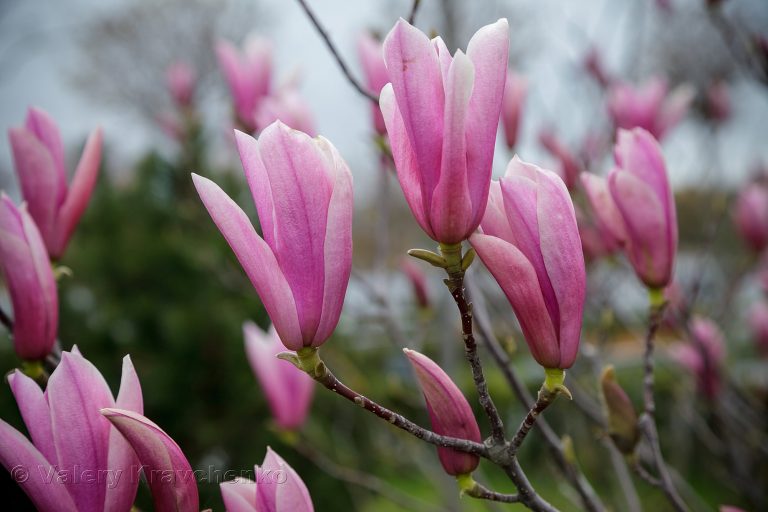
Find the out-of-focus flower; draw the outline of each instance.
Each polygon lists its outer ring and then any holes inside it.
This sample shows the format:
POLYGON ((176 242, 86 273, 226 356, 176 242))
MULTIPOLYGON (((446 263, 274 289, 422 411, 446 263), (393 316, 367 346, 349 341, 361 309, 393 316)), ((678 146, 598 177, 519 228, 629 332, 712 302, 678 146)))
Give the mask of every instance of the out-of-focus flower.
POLYGON ((157 425, 137 412, 116 408, 103 408, 100 413, 110 422, 129 445, 141 465, 150 488, 155 511, 197 512, 199 508, 199 497, 197 487, 197 481, 190 465, 177 443, 157 425))
POLYGON ((602 239, 604 246, 608 252, 614 252, 622 247, 626 238, 624 223, 620 213, 610 193, 606 179, 590 173, 583 172, 580 176, 581 182, 591 207, 595 224, 602 239))
POLYGON ((746 512, 745 510, 734 506, 726 505, 721 505, 719 508, 719 512, 746 512))
POLYGON ((720 122, 725 122, 730 116, 732 110, 729 90, 727 82, 720 80, 716 80, 709 85, 706 91, 706 104, 707 114, 714 120, 720 122))
POLYGON ((56 259, 61 257, 78 222, 87 205, 97 178, 101 159, 102 133, 100 128, 95 129, 88 138, 71 183, 68 186, 67 173, 63 147, 58 127, 46 112, 33 107, 29 109, 25 126, 9 129, 9 138, 12 149, 15 167, 20 183, 22 195, 28 206, 29 212, 40 230, 50 257, 56 259))
POLYGON ((3 192, 0 196, 0 264, 9 292, 14 314, 13 331, 14 349, 18 356, 26 360, 43 360, 51 351, 55 342, 58 326, 58 302, 56 282, 40 232, 24 205, 20 209, 3 192))
POLYGON ((175 103, 180 107, 185 108, 190 106, 194 97, 196 82, 196 74, 194 70, 188 63, 181 61, 177 61, 170 65, 166 71, 166 84, 169 92, 175 103))
POLYGON ((668 131, 679 123, 685 115, 695 95, 695 91, 690 86, 682 85, 668 93, 667 83, 664 79, 655 77, 638 87, 626 83, 616 82, 610 87, 607 103, 609 112, 617 128, 629 129, 636 128, 642 128, 649 132, 660 141, 668 131))
POLYGON ((513 71, 508 69, 504 91, 501 115, 501 120, 504 131, 505 139, 507 146, 511 149, 515 148, 517 143, 523 109, 528 87, 527 80, 513 71))
POLYGON ((305 100, 294 87, 289 86, 274 94, 263 98, 255 116, 255 125, 258 130, 262 130, 274 122, 278 120, 289 127, 303 132, 313 137, 317 135, 313 115, 305 100))
POLYGON ((481 225, 482 232, 471 237, 470 242, 485 265, 496 279, 513 307, 529 347, 536 361, 545 368, 566 369, 573 365, 578 352, 585 296, 586 276, 582 251, 573 204, 562 180, 554 173, 523 162, 516 157, 511 160, 503 179, 492 182, 487 209, 481 225))
POLYGON ((384 87, 380 96, 380 104, 389 136, 399 181, 407 201, 419 225, 432 239, 445 244, 457 244, 466 239, 478 227, 486 206, 496 137, 506 76, 508 52, 508 24, 505 18, 482 28, 473 36, 465 53, 458 51, 452 57, 441 38, 437 37, 430 41, 425 34, 401 19, 384 40, 384 58, 391 83, 384 87))
POLYGON ((0 462, 8 471, 20 467, 26 468, 25 480, 17 480, 20 486, 41 512, 68 512, 85 511, 124 512, 130 509, 135 497, 139 481, 136 474, 138 462, 130 446, 100 413, 101 409, 115 406, 141 413, 143 406, 140 384, 129 357, 123 359, 122 376, 120 388, 116 401, 99 371, 74 348, 72 352, 63 352, 61 362, 51 375, 44 393, 34 381, 18 370, 9 375, 8 380, 32 441, 0 419, 0 462), (103 475, 123 475, 120 479, 107 478, 103 475))
POLYGON ((671 355, 679 364, 687 369, 696 377, 699 390, 707 399, 716 399, 721 389, 721 366, 725 358, 725 346, 722 333, 717 325, 710 319, 697 316, 692 319, 689 326, 691 337, 688 343, 674 346, 671 355))
POLYGON ((598 84, 603 88, 608 88, 613 81, 612 79, 605 70, 599 52, 596 47, 591 47, 584 59, 584 67, 589 75, 593 77, 598 84))
MULTIPOLYGON (((383 54, 383 47, 381 42, 368 32, 364 32, 358 39, 358 52, 366 82, 366 86, 371 94, 378 95, 389 80, 383 54)), ((378 105, 372 103, 371 107, 373 126, 377 134, 382 135, 386 135, 386 128, 381 111, 378 105)))
POLYGON ((761 355, 768 356, 768 303, 762 300, 753 304, 748 313, 748 322, 756 348, 761 355))
MULTIPOLYGON (((471 408, 463 394, 446 373, 432 360, 416 351, 404 349, 405 354, 413 367, 425 398, 433 430, 438 434, 478 442, 482 442, 480 430, 471 408)), ((449 474, 455 476, 470 474, 479 464, 478 456, 448 448, 438 447, 438 456, 445 471, 449 474)))
POLYGON ((614 367, 609 365, 603 370, 601 378, 601 385, 609 427, 609 433, 617 448, 624 454, 632 454, 639 439, 638 417, 635 409, 630 399, 616 379, 614 367))
POLYGON ((662 288, 668 285, 672 277, 678 242, 678 230, 674 196, 669 183, 664 159, 657 141, 645 130, 638 128, 631 131, 619 130, 614 151, 616 166, 608 176, 609 192, 620 213, 624 224, 626 237, 626 251, 638 277, 650 288, 662 288))
POLYGON ((734 220, 737 228, 742 237, 752 250, 759 253, 768 245, 768 186, 759 182, 749 183, 740 193, 736 202, 734 213, 734 220))
POLYGON ((559 164, 558 173, 563 180, 569 190, 574 187, 581 171, 581 166, 576 156, 568 149, 563 144, 552 131, 546 130, 540 133, 539 138, 539 142, 550 154, 556 158, 559 164))
POLYGON ((246 131, 255 131, 255 117, 262 100, 270 94, 272 77, 272 48, 270 43, 264 39, 256 36, 251 36, 244 42, 242 52, 228 41, 220 40, 216 45, 216 52, 221 70, 227 82, 234 105, 234 111, 238 122, 246 131))
POLYGON ((292 430, 300 428, 304 423, 311 406, 315 383, 312 378, 289 362, 277 358, 276 355, 284 351, 284 347, 273 326, 266 333, 251 321, 243 324, 246 353, 251 367, 259 381, 276 423, 281 429, 292 430))
POLYGON ((304 347, 318 347, 330 337, 338 322, 351 270, 353 197, 351 173, 335 147, 323 136, 313 139, 301 132, 291 129, 279 121, 265 128, 258 141, 243 132, 236 132, 237 146, 257 210, 264 238, 257 234, 245 213, 212 181, 194 174, 193 181, 202 200, 217 226, 229 243, 257 291, 281 340, 289 350, 298 350, 304 347))
POLYGON ((230 512, 313 512, 312 501, 306 486, 300 477, 281 457, 268 447, 266 456, 261 466, 255 466, 256 481, 240 478, 219 484, 226 510, 230 512))
POLYGON ((430 308, 429 289, 426 276, 423 271, 421 266, 414 264, 410 259, 402 258, 400 268, 410 281, 417 304, 422 308, 430 308))

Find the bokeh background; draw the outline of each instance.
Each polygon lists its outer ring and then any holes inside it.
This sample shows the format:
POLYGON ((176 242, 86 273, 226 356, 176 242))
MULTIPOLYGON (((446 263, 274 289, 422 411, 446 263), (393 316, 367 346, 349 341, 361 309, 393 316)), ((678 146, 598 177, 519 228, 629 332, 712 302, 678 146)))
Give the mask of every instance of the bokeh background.
MULTIPOLYGON (((426 425, 427 415, 401 348, 406 345, 432 355, 458 382, 474 405, 470 374, 463 360, 457 316, 436 270, 424 268, 430 289, 430 307, 418 308, 400 262, 408 247, 432 247, 410 216, 394 176, 380 169, 367 100, 353 90, 296 2, 243 0, 0 0, 0 132, 23 122, 28 105, 46 109, 61 127, 69 162, 74 163, 88 132, 98 124, 104 128, 106 151, 97 189, 63 262, 74 274, 60 282, 61 311, 60 344, 66 350, 76 343, 116 390, 122 355, 131 354, 144 388, 145 414, 175 438, 195 468, 246 469, 261 461, 268 445, 283 455, 307 482, 317 510, 502 510, 502 506, 459 499, 452 479, 443 474, 431 446, 421 444, 318 388, 309 421, 297 436, 285 436, 271 426, 269 410, 245 357, 241 325, 250 318, 265 327, 269 322, 253 289, 191 188, 190 170, 214 178, 256 219, 230 134, 230 99, 212 52, 217 38, 240 41, 255 32, 273 42, 276 84, 296 81, 314 116, 317 131, 331 140, 348 162, 355 179, 355 269, 340 326, 324 352, 330 366, 352 387, 426 425), (200 76, 194 102, 201 119, 199 130, 182 144, 168 136, 157 119, 175 107, 165 85, 165 69, 179 59, 190 63, 200 76)), ((678 203, 682 249, 676 277, 695 311, 713 317, 726 332, 729 391, 721 400, 745 405, 725 413, 743 415, 765 433, 768 369, 754 351, 744 313, 761 292, 754 274, 756 258, 737 237, 730 216, 735 192, 768 164, 768 66, 746 50, 755 34, 768 38, 768 4, 760 0, 487 1, 423 0, 415 23, 424 31, 440 33, 451 49, 463 47, 478 27, 507 16, 511 29, 510 65, 530 82, 516 153, 547 168, 558 163, 539 141, 541 132, 555 133, 565 146, 579 155, 588 141, 613 136, 603 91, 586 69, 587 55, 597 53, 607 73, 636 84, 655 76, 693 87, 697 96, 684 120, 664 139, 663 147, 678 203), (731 107, 726 120, 713 117, 705 99, 709 86, 725 82, 731 107)), ((645 298, 626 262, 616 258, 591 264, 583 353, 570 378, 582 404, 558 403, 546 412, 557 432, 573 439, 575 458, 612 510, 627 509, 599 415, 596 377, 606 361, 615 364, 631 396, 640 404, 640 360, 645 298)), ((714 411, 721 407, 698 395, 694 381, 662 353, 658 376, 662 444, 675 471, 690 484, 684 491, 697 510, 712 510, 721 502, 756 507, 734 477, 722 436, 714 411)), ((355 75, 362 76, 355 43, 364 30, 385 34, 411 7, 411 1, 314 0, 310 2, 355 75)), ((471 270, 494 315, 494 328, 530 389, 536 389, 541 373, 528 354, 509 307, 480 264, 471 270)), ((521 453, 522 462, 539 492, 565 510, 578 509, 576 498, 547 457, 535 432, 521 453)), ((491 392, 510 425, 518 424, 524 411, 488 359, 491 392)), ((18 200, 19 194, 8 143, 0 143, 0 187, 18 200)), ((23 494, 3 471, 0 477, 4 509, 30 510, 23 494)), ((16 425, 22 423, 8 387, 0 387, 0 417, 16 425)), ((202 507, 223 510, 215 477, 200 484, 202 507)), ((662 494, 636 479, 645 510, 666 510, 662 494)), ((7 372, 18 364, 6 331, 0 332, 0 368, 7 372)), ((513 491, 501 473, 482 464, 481 477, 501 491, 513 491)), ((610 169, 609 153, 583 161, 585 169, 602 174, 610 169)), ((512 154, 499 137, 494 165, 499 176, 512 154)), ((750 469, 761 482, 768 481, 765 452, 750 469)), ((684 334, 671 328, 664 332, 662 348, 678 342, 684 334)), ((138 508, 151 507, 146 489, 140 489, 138 508)))

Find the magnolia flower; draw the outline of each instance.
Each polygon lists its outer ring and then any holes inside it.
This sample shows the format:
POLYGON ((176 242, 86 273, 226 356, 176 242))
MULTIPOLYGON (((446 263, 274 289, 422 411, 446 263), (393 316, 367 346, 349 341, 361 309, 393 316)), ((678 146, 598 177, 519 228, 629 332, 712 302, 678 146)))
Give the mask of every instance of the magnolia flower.
POLYGON ((549 369, 566 369, 573 365, 578 352, 585 296, 586 280, 584 261, 573 204, 562 180, 554 173, 524 162, 516 157, 511 161, 503 178, 492 183, 487 209, 481 225, 481 232, 470 237, 470 242, 485 265, 493 275, 512 305, 532 354, 539 364, 549 369))
POLYGON ((616 82, 610 88, 607 103, 609 112, 617 128, 630 129, 638 127, 650 132, 656 139, 661 140, 666 133, 680 122, 685 115, 695 95, 695 91, 687 85, 679 86, 668 94, 668 85, 664 79, 656 77, 639 87, 624 83, 616 82))
POLYGON ((511 149, 515 148, 517 142, 523 108, 527 93, 528 85, 526 79, 511 70, 508 70, 505 85, 501 114, 501 121, 504 131, 506 145, 511 149))
POLYGON ((263 98, 255 115, 255 125, 258 130, 262 130, 277 120, 296 130, 303 132, 313 137, 317 134, 313 115, 308 105, 304 99, 294 87, 286 87, 278 93, 263 98))
POLYGON ((398 177, 406 199, 419 225, 432 239, 445 244, 456 244, 466 239, 479 225, 486 206, 496 137, 506 76, 508 49, 508 24, 505 18, 480 29, 472 38, 465 53, 458 51, 452 57, 441 38, 431 39, 401 18, 384 40, 384 58, 391 83, 381 90, 380 104, 389 137, 398 177))
POLYGON ((624 225, 621 215, 610 193, 607 180, 594 174, 584 172, 579 175, 581 183, 586 193, 596 226, 600 237, 607 252, 612 252, 623 246, 626 236, 624 225))
POLYGON ((197 512, 199 508, 199 499, 196 478, 188 461, 175 441, 158 426, 137 412, 115 408, 103 408, 100 412, 114 427, 130 448, 139 462, 151 491, 155 511, 197 512))
POLYGON ((751 331, 754 342, 758 352, 764 356, 768 356, 768 304, 764 301, 757 301, 750 309, 748 315, 748 324, 751 331))
POLYGON ((707 399, 715 399, 719 394, 721 387, 721 367, 726 355, 723 334, 717 325, 711 319, 696 316, 692 319, 689 326, 691 335, 690 342, 673 347, 672 356, 679 364, 691 372, 696 378, 699 389, 707 399))
POLYGON ((58 127, 47 113, 30 107, 24 127, 10 128, 9 136, 16 171, 20 183, 22 195, 28 206, 29 212, 40 230, 50 257, 56 259, 61 257, 76 226, 87 205, 97 178, 101 157, 102 135, 99 128, 93 131, 87 141, 71 183, 67 184, 67 173, 63 147, 58 127))
POLYGON ((216 43, 216 52, 221 70, 227 82, 233 102, 235 115, 240 125, 247 131, 253 131, 255 127, 255 117, 261 102, 270 93, 272 76, 272 48, 269 42, 259 37, 251 36, 245 42, 241 51, 234 47, 230 42, 222 40, 216 43))
POLYGON ((400 268, 407 277, 411 284, 416 302, 421 308, 426 308, 430 307, 429 290, 427 279, 421 266, 417 265, 408 258, 402 258, 400 268))
MULTIPOLYGON (((358 38, 358 52, 366 82, 366 86, 371 94, 378 95, 382 89, 389 81, 387 71, 384 60, 382 43, 376 39, 369 33, 365 32, 358 38)), ((382 135, 386 134, 386 128, 381 111, 376 103, 371 105, 373 127, 377 134, 382 135)))
MULTIPOLYGON (((433 430, 438 434, 478 442, 482 442, 480 430, 470 406, 458 387, 442 369, 429 358, 413 350, 403 349, 414 369, 425 398, 433 430)), ((471 473, 479 464, 478 456, 449 448, 438 447, 438 456, 445 471, 450 475, 457 476, 471 473)))
POLYGON ((260 383, 277 425, 282 429, 291 430, 300 428, 303 424, 311 406, 315 383, 312 378, 289 362, 277 358, 276 355, 284 351, 284 347, 273 326, 266 333, 250 321, 243 324, 246 353, 253 371, 260 383))
POLYGON ((542 145, 550 154, 556 158, 559 164, 558 173, 566 185, 567 189, 572 189, 575 185, 581 170, 581 165, 578 161, 577 157, 568 149, 563 144, 552 131, 544 131, 539 135, 539 140, 542 145))
POLYGON ((351 270, 352 240, 352 175, 335 147, 324 137, 314 139, 277 121, 266 128, 258 140, 242 132, 236 132, 238 148, 259 217, 264 238, 257 234, 245 213, 211 180, 192 174, 195 187, 214 221, 229 243, 257 291, 281 340, 289 350, 298 350, 304 347, 318 347, 330 337, 338 322, 351 270))
POLYGON ((678 241, 678 230, 674 196, 669 183, 665 163, 659 145, 652 135, 639 127, 631 131, 619 130, 614 152, 616 166, 607 177, 610 194, 619 211, 625 230, 626 251, 638 277, 650 288, 663 288, 671 282, 678 241))
POLYGON ((305 484, 296 472, 276 453, 268 446, 266 456, 261 466, 255 466, 256 481, 240 478, 219 484, 223 499, 227 512, 310 512, 314 510, 310 496, 305 484))
POLYGON ((123 359, 121 386, 116 401, 100 372, 74 348, 72 352, 63 352, 61 362, 51 375, 45 392, 31 379, 17 369, 7 377, 32 441, 0 419, 0 463, 9 471, 20 467, 26 469, 18 483, 40 512, 125 512, 131 509, 139 481, 136 474, 138 462, 130 446, 100 413, 101 409, 115 406, 141 413, 143 406, 141 388, 129 356, 123 359))
POLYGON ((41 235, 35 223, 24 206, 17 208, 11 199, 3 193, 0 196, 0 264, 9 292, 14 314, 13 331, 14 349, 20 358, 27 360, 43 360, 51 351, 56 339, 58 324, 58 302, 56 282, 41 235))
POLYGON ((169 92, 175 103, 181 107, 187 107, 191 105, 195 91, 196 79, 195 71, 188 63, 181 61, 177 61, 170 65, 166 71, 166 84, 169 92))
POLYGON ((739 233, 753 251, 760 253, 768 244, 768 186, 762 183, 755 182, 748 185, 739 193, 734 212, 734 220, 739 233))

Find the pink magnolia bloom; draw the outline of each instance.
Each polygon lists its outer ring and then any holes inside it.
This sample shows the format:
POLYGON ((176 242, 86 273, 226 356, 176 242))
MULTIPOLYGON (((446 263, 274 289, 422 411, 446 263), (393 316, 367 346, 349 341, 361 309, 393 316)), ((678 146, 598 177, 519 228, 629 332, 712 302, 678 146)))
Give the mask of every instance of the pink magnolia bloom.
POLYGON ((255 116, 255 125, 258 130, 262 130, 274 122, 278 120, 290 127, 314 137, 317 133, 315 127, 314 116, 305 100, 294 87, 288 87, 273 95, 267 96, 262 100, 255 116))
POLYGON ((672 356, 679 364, 687 369, 696 376, 698 388, 707 399, 715 399, 721 390, 721 366, 725 358, 725 345, 722 333, 719 328, 712 320, 702 317, 694 317, 689 325, 691 337, 689 343, 676 346, 672 352, 672 356))
MULTIPOLYGON (((445 372, 432 360, 416 351, 404 349, 405 353, 414 369, 425 399, 433 430, 438 434, 478 442, 482 442, 480 430, 471 408, 461 391, 445 372)), ((448 448, 437 447, 438 456, 445 471, 450 475, 457 476, 471 473, 479 464, 478 456, 448 448)))
POLYGON ((261 466, 255 466, 256 481, 241 478, 221 483, 220 488, 225 507, 228 512, 313 512, 314 508, 307 487, 297 473, 276 453, 268 446, 266 456, 261 466))
POLYGON ((503 178, 492 183, 487 209, 481 225, 482 233, 472 235, 470 242, 483 262, 498 282, 513 307, 529 347, 536 361, 546 368, 566 369, 572 366, 578 353, 586 286, 585 267, 573 204, 562 180, 554 173, 524 162, 516 157, 511 161, 503 178))
POLYGON ((276 423, 282 429, 291 430, 300 428, 304 422, 311 406, 315 383, 305 372, 299 370, 291 363, 277 358, 276 355, 284 351, 284 346, 273 326, 266 333, 251 321, 243 324, 246 353, 252 369, 259 381, 276 423))
MULTIPOLYGON (((358 52, 366 82, 366 86, 371 94, 378 95, 386 84, 390 82, 384 60, 382 43, 373 37, 369 32, 365 32, 358 38, 358 52)), ((376 104, 372 104, 371 107, 373 126, 377 134, 382 135, 386 135, 386 128, 380 108, 376 104)))
POLYGON ((758 301, 750 309, 748 315, 748 324, 750 328, 755 345, 759 353, 768 357, 768 304, 764 301, 758 301))
POLYGON ((507 146, 511 149, 515 147, 517 143, 522 113, 528 87, 527 80, 523 77, 508 69, 505 85, 501 114, 501 119, 507 146))
POLYGON ((198 512, 199 508, 199 500, 196 478, 188 461, 175 441, 157 425, 139 413, 118 408, 102 408, 100 412, 115 428, 137 458, 143 470, 152 494, 154 509, 160 511, 198 512))
POLYGON ((99 412, 103 408, 116 406, 138 412, 142 412, 143 402, 139 381, 129 357, 123 359, 122 376, 120 388, 116 401, 99 371, 74 348, 72 352, 63 352, 61 362, 51 375, 45 392, 31 379, 18 370, 9 375, 8 380, 32 441, 0 419, 0 462, 9 472, 15 467, 25 467, 27 480, 17 482, 41 512, 126 512, 132 507, 138 485, 137 471, 138 462, 130 446, 99 412), (114 475, 123 475, 118 480, 114 475))
POLYGON ((417 265, 409 259, 405 258, 401 260, 400 268, 410 281, 417 304, 422 308, 429 308, 430 304, 429 293, 429 289, 426 276, 421 265, 417 265))
POLYGON ((194 69, 186 62, 179 61, 170 65, 166 71, 166 85, 171 96, 177 105, 181 107, 187 107, 191 105, 194 96, 196 81, 196 75, 194 69))
POLYGON ((0 264, 9 292, 14 314, 13 335, 14 348, 19 357, 26 360, 43 360, 51 351, 56 339, 58 324, 58 307, 57 286, 42 237, 35 223, 24 206, 17 208, 11 199, 3 193, 0 196, 0 264))
POLYGON ((9 129, 9 138, 12 149, 15 167, 24 200, 28 203, 29 212, 39 228, 51 259, 57 259, 61 257, 78 222, 87 205, 97 178, 101 157, 102 135, 99 127, 89 136, 72 180, 69 186, 62 142, 57 125, 44 111, 30 107, 25 126, 9 129))
POLYGON ((272 74, 272 48, 270 43, 262 38, 251 36, 245 41, 242 52, 234 47, 230 42, 222 40, 217 43, 216 52, 221 70, 227 82, 234 105, 234 112, 238 121, 245 130, 251 131, 255 129, 255 116, 262 100, 270 93, 272 74))
POLYGON ((584 68, 590 76, 592 76, 599 85, 603 88, 607 88, 612 84, 613 80, 605 70, 602 60, 597 48, 592 47, 585 56, 584 61, 584 68))
POLYGON ((735 206, 734 219, 737 229, 752 250, 759 253, 768 245, 768 186, 762 183, 756 182, 748 185, 740 192, 735 206))
POLYGON ((706 102, 708 115, 714 120, 720 122, 724 122, 730 117, 732 109, 728 83, 722 80, 716 80, 709 85, 706 91, 706 102))
POLYGON ((569 190, 574 187, 581 172, 581 165, 577 158, 556 136, 552 131, 544 131, 539 135, 539 140, 543 147, 553 156, 558 160, 559 166, 558 173, 563 180, 569 190))
POLYGON ((192 174, 195 187, 214 221, 229 243, 257 291, 281 340, 290 351, 307 346, 318 347, 330 337, 338 322, 351 270, 353 197, 351 173, 335 147, 323 136, 313 139, 301 132, 290 129, 279 121, 265 128, 258 141, 243 132, 236 132, 237 145, 260 220, 263 238, 257 234, 245 213, 211 180, 192 174))
POLYGON ((623 246, 626 236, 623 219, 610 193, 606 179, 590 173, 582 172, 580 176, 580 181, 586 193, 593 216, 594 222, 604 246, 607 252, 614 252, 623 246))
POLYGON ((505 18, 482 28, 471 38, 466 54, 458 50, 452 57, 442 39, 437 37, 430 41, 422 32, 400 19, 384 41, 384 58, 391 83, 381 91, 380 104, 389 136, 399 181, 407 201, 419 225, 433 239, 444 244, 454 244, 465 240, 480 224, 486 205, 496 136, 506 76, 508 49, 508 24, 505 18))
POLYGON ((685 115, 696 93, 691 87, 684 85, 678 87, 668 94, 668 85, 664 79, 656 77, 648 81, 639 88, 626 83, 616 82, 610 87, 607 103, 609 112, 617 128, 630 129, 638 127, 646 130, 659 140, 672 128, 680 122, 685 115))
POLYGON ((664 159, 657 141, 645 130, 637 128, 631 131, 619 130, 614 152, 616 166, 608 176, 609 191, 624 222, 626 238, 626 252, 638 276, 648 287, 662 288, 669 284, 672 276, 678 241, 678 231, 674 197, 668 179, 664 159))

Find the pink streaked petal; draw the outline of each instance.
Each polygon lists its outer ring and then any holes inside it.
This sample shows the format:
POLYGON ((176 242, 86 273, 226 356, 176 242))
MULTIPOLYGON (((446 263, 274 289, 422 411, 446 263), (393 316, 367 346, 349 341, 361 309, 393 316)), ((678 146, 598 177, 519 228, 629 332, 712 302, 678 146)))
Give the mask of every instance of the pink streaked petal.
POLYGON ((236 478, 233 480, 220 483, 221 495, 227 512, 259 512, 256 507, 257 484, 251 480, 243 478, 236 478))
POLYGON ((193 179, 196 189, 214 221, 232 248, 239 261, 255 288, 286 347, 295 350, 302 348, 303 340, 298 320, 293 294, 271 249, 256 233, 249 219, 238 205, 228 197, 220 187, 210 180, 193 174, 193 179))
POLYGON ((488 204, 481 224, 482 232, 485 234, 501 238, 511 243, 515 244, 515 238, 509 224, 504 206, 503 198, 499 181, 495 180, 491 182, 489 190, 488 204))
POLYGON ((257 378, 277 424, 282 428, 290 429, 299 426, 291 423, 291 410, 294 405, 294 398, 289 395, 287 387, 283 380, 279 365, 287 362, 276 359, 276 355, 285 350, 273 326, 267 334, 252 322, 244 322, 243 331, 247 358, 254 373, 257 378))
POLYGON ((560 322, 559 327, 560 364, 558 368, 565 369, 571 367, 578 353, 586 289, 586 275, 582 249, 574 210, 569 193, 562 180, 550 171, 542 170, 538 175, 537 213, 542 254, 548 275, 557 299, 560 322))
POLYGON ((449 77, 449 71, 454 57, 451 54, 444 41, 440 36, 436 36, 431 41, 438 56, 438 57, 443 85, 447 84, 449 77))
POLYGON ((470 239, 471 244, 485 265, 499 284, 513 307, 530 350, 537 362, 547 368, 557 368, 560 364, 560 354, 556 332, 540 289, 535 269, 522 253, 513 245, 495 237, 475 233, 470 239))
POLYGON ((55 163, 46 147, 29 130, 22 128, 10 128, 9 133, 9 139, 13 155, 14 164, 21 188, 22 195, 27 203, 30 213, 35 220, 48 247, 53 245, 58 202, 58 177, 55 163))
POLYGON ((247 182, 257 209, 262 235, 270 247, 276 247, 275 234, 275 214, 268 174, 265 168, 259 152, 259 144, 255 138, 239 130, 235 130, 235 138, 238 151, 244 170, 247 182))
POLYGON ((230 43, 230 42, 221 40, 216 45, 216 53, 220 68, 228 85, 233 101, 235 110, 241 121, 250 119, 253 114, 253 105, 250 99, 251 95, 238 50, 230 43))
POLYGON ((387 84, 382 90, 380 96, 380 106, 387 129, 398 178, 400 184, 407 202, 415 218, 420 226, 432 239, 436 239, 427 215, 427 208, 426 197, 423 192, 422 178, 416 157, 405 129, 401 115, 395 99, 394 92, 391 84, 387 84))
POLYGON ((354 206, 353 201, 353 179, 349 168, 336 149, 327 139, 320 137, 316 141, 317 148, 324 154, 327 161, 326 165, 331 170, 334 181, 333 190, 328 207, 324 246, 324 284, 322 313, 312 346, 319 346, 330 337, 338 323, 350 276, 352 260, 352 227, 354 206))
POLYGON ((444 123, 443 118, 445 97, 440 66, 435 48, 426 35, 401 18, 387 36, 384 42, 384 57, 397 105, 421 175, 422 193, 427 204, 431 203, 431 196, 439 178, 444 123))
POLYGON ((656 136, 660 139, 683 119, 696 95, 695 89, 689 85, 684 84, 677 87, 671 92, 664 102, 658 115, 657 119, 656 136))
MULTIPOLYGON (((100 372, 88 361, 79 355, 63 351, 61 362, 51 376, 46 391, 50 406, 52 428, 60 469, 70 471, 93 471, 93 474, 102 474, 108 467, 108 457, 110 424, 98 413, 101 408, 115 406, 112 394, 100 372)), ((67 482, 68 488, 79 510, 88 511, 102 511, 105 504, 106 484, 100 479, 94 482, 74 481, 67 482)))
POLYGON ((17 482, 40 512, 78 512, 79 508, 75 504, 66 487, 56 476, 56 470, 28 439, 4 421, 0 420, 0 462, 9 472, 21 466, 26 469, 27 480, 17 482))
POLYGON ((67 176, 64 152, 59 129, 54 120, 44 111, 34 107, 30 107, 28 113, 25 126, 47 149, 55 165, 57 180, 57 191, 55 205, 56 209, 62 204, 67 193, 67 176))
POLYGON ((470 97, 472 93, 474 80, 474 71, 472 63, 466 55, 459 51, 453 59, 448 72, 448 80, 445 84, 445 105, 441 167, 439 180, 433 192, 430 208, 431 225, 439 241, 443 243, 460 243, 468 234, 473 217, 472 202, 468 189, 468 183, 466 122, 469 114, 468 109, 470 97))
POLYGON ((257 476, 260 470, 270 470, 259 482, 257 489, 257 500, 264 499, 264 503, 273 503, 273 508, 267 508, 263 510, 273 510, 277 512, 287 511, 296 512, 313 512, 313 505, 307 488, 300 476, 277 454, 269 446, 262 467, 257 469, 257 476), (283 475, 285 480, 277 479, 275 475, 283 475))
POLYGON ((509 41, 507 19, 501 19, 494 23, 483 27, 474 34, 467 47, 467 55, 474 65, 475 76, 466 125, 467 153, 467 181, 474 214, 469 226, 476 227, 481 221, 487 202, 488 186, 491 177, 493 157, 506 79, 509 41))
POLYGON ((603 229, 619 242, 623 242, 626 237, 623 221, 614 201, 611 197, 606 179, 591 173, 581 172, 580 179, 588 198, 597 221, 603 229))
POLYGON ((38 384, 19 370, 14 370, 7 378, 13 394, 33 443, 51 465, 58 465, 51 424, 50 409, 42 391, 38 384))
POLYGON ((59 210, 55 231, 55 244, 51 256, 58 258, 63 254, 69 240, 79 220, 87 206, 96 182, 101 162, 102 138, 102 130, 98 128, 89 136, 74 175, 69 191, 64 202, 59 210))
POLYGON ((199 505, 199 499, 196 478, 185 456, 174 440, 158 426, 140 414, 130 411, 112 408, 102 408, 101 413, 124 437, 133 449, 142 466, 151 490, 155 511, 182 511, 197 512, 199 505))

